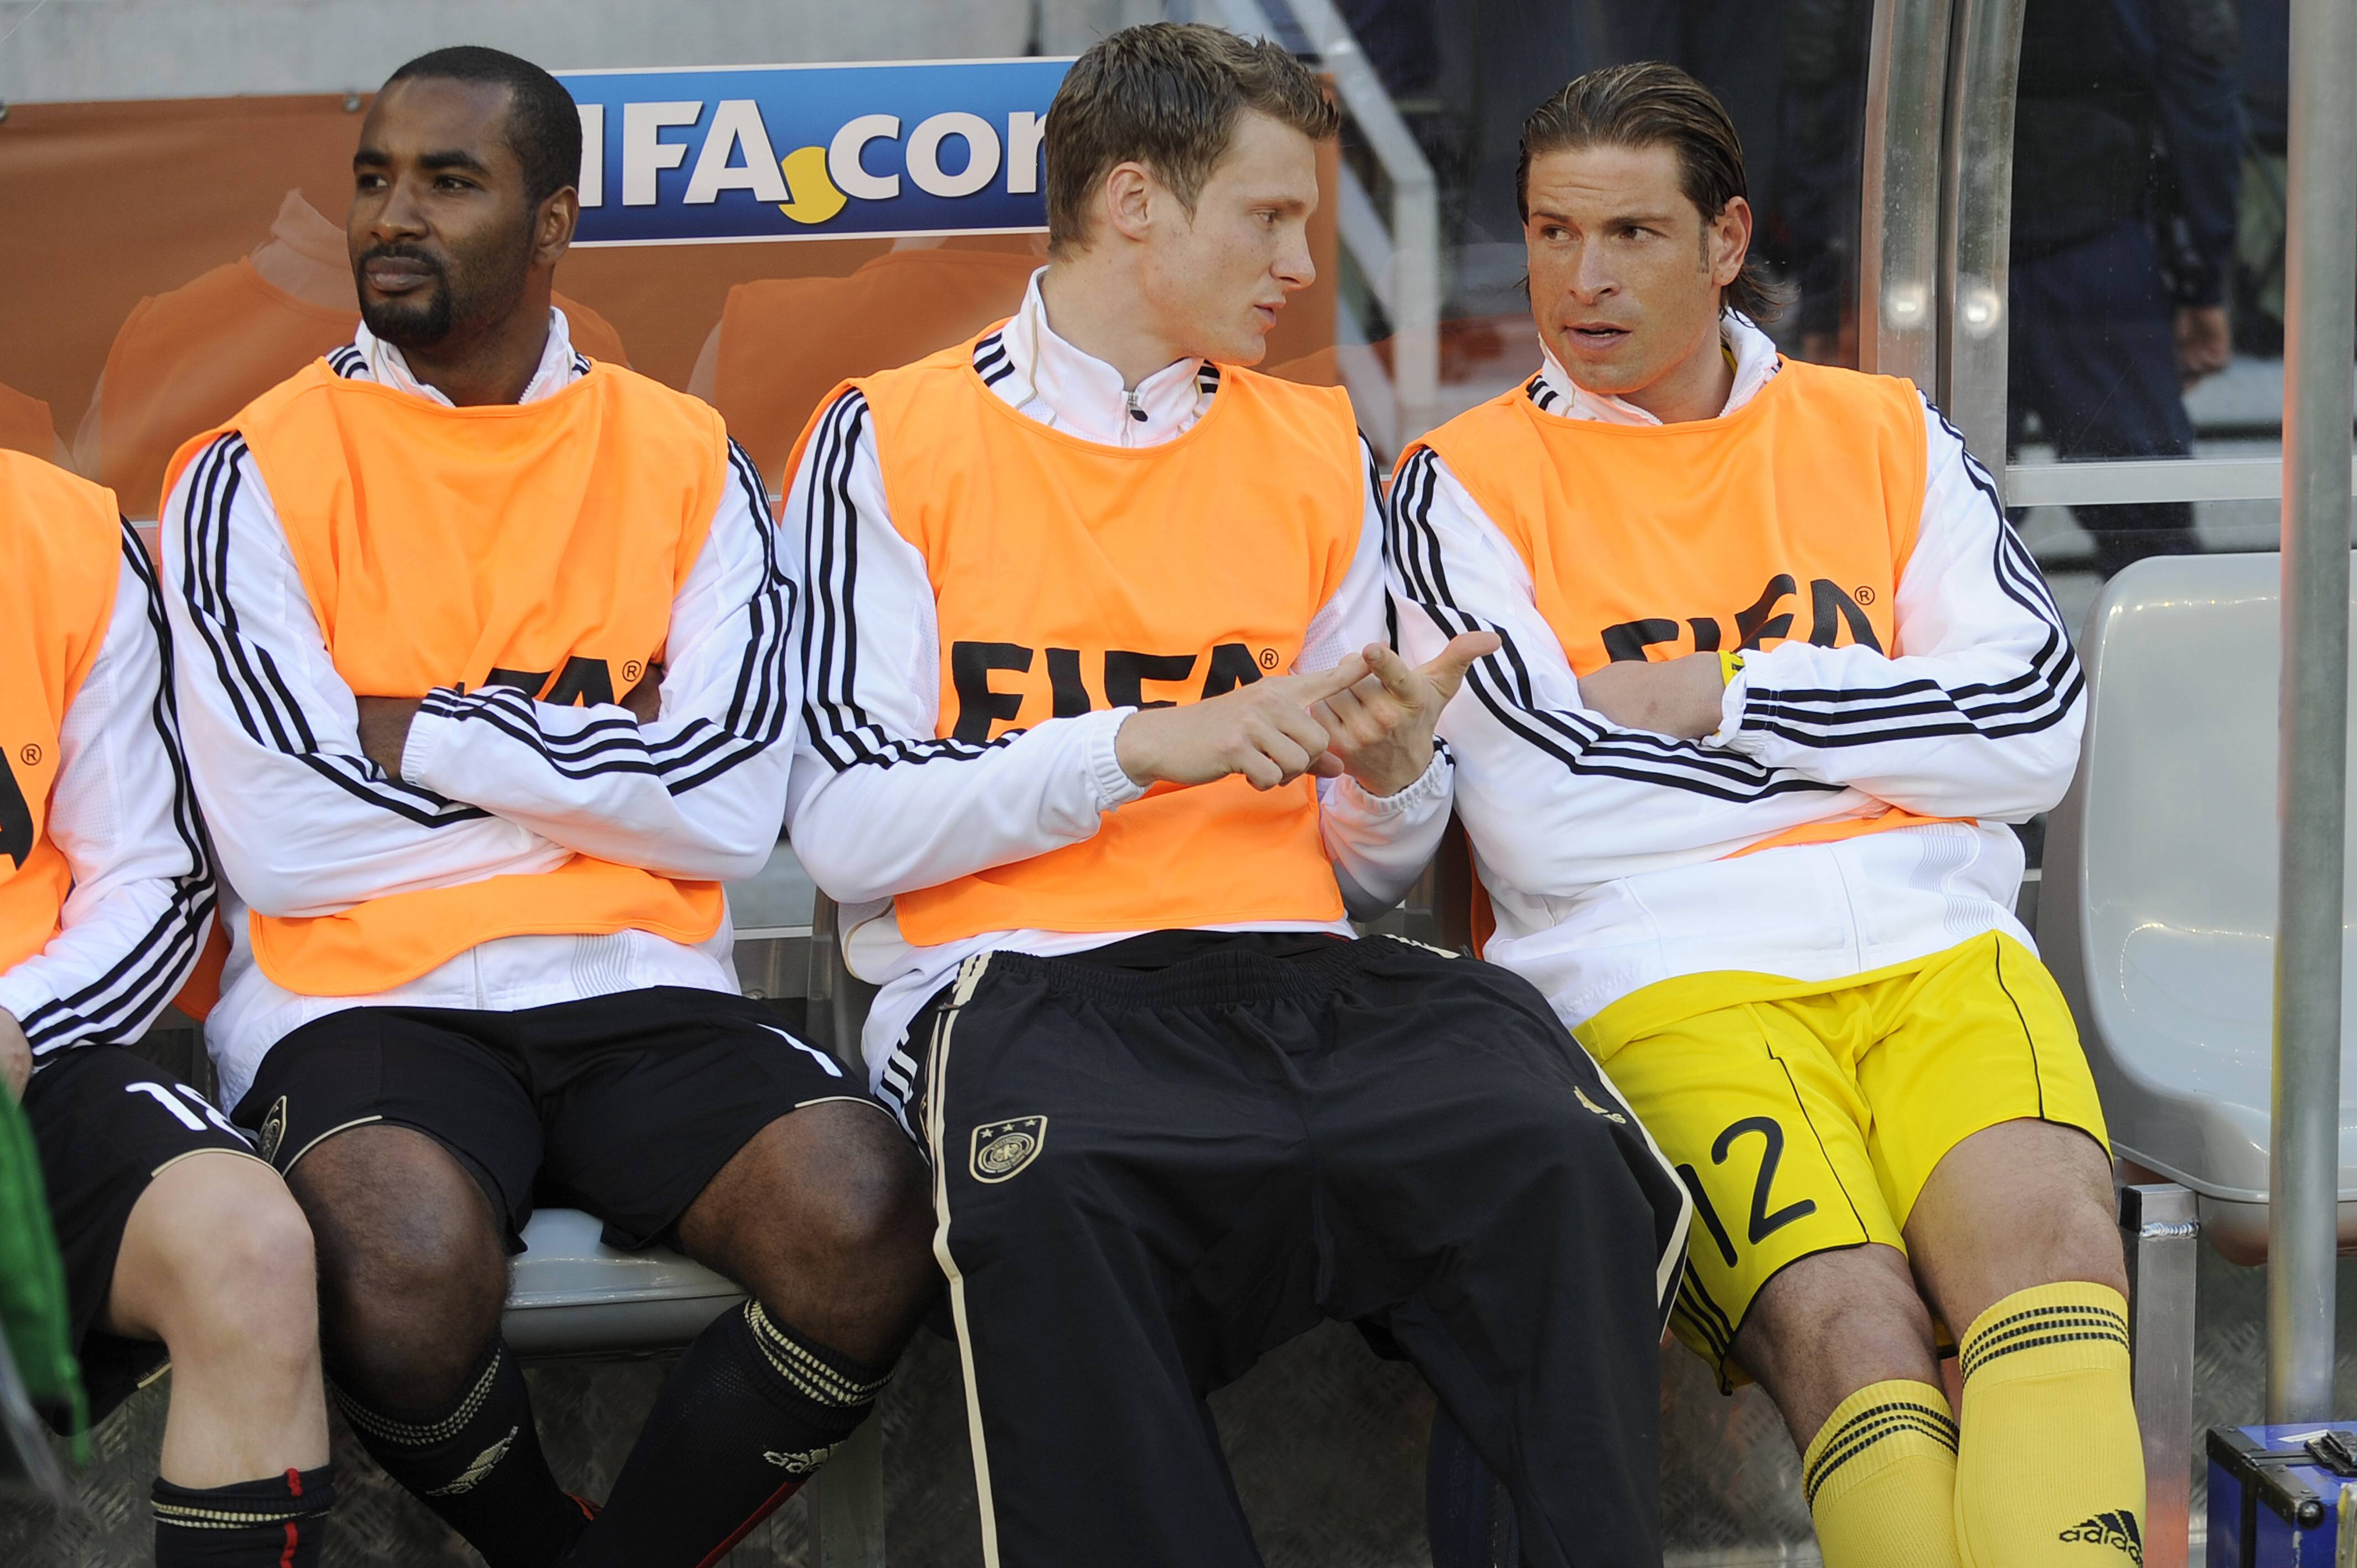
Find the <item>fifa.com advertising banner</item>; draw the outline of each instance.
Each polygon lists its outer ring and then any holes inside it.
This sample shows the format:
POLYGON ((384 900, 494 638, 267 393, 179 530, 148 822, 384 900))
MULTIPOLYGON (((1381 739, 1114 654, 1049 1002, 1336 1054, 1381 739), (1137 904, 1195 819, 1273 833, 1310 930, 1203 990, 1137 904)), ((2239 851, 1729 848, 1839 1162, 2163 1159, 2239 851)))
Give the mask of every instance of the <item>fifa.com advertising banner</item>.
POLYGON ((1041 148, 1046 114, 1070 59, 559 72, 579 106, 585 137, 577 246, 714 243, 1030 231, 1045 228, 1041 148))
MULTIPOLYGON (((972 336, 1017 309, 1045 248, 1043 123, 1071 61, 1039 59, 562 72, 586 130, 579 233, 555 280, 577 348, 711 402, 775 486, 810 412, 839 381, 910 360, 972 336)), ((112 489, 135 522, 156 516, 167 462, 178 446, 352 337, 361 318, 347 253, 352 156, 370 108, 368 95, 338 93, 9 105, 0 134, 0 443, 63 464, 112 489)), ((1298 380, 1335 384, 1336 151, 1320 147, 1321 201, 1308 235, 1318 277, 1286 308, 1270 339, 1267 364, 1298 380)))

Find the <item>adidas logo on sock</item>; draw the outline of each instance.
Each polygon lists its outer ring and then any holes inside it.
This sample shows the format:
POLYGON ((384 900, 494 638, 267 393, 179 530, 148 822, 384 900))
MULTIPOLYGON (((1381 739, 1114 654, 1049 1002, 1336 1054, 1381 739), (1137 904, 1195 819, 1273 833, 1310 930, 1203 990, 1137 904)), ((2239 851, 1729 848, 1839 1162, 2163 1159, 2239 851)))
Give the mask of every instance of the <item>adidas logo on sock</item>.
POLYGON ((807 1476, 815 1472, 842 1445, 838 1444, 821 1447, 811 1451, 797 1453, 765 1451, 762 1456, 765 1461, 784 1469, 790 1475, 807 1476))
POLYGON ((459 1495, 469 1491, 490 1474, 505 1455, 519 1434, 521 1427, 511 1426, 508 1433, 480 1453, 458 1477, 445 1486, 430 1489, 425 1495, 431 1497, 459 1495))
POLYGON ((2133 1511, 2122 1510, 2099 1514, 2060 1532, 2059 1541, 2115 1547, 2126 1553, 2132 1563, 2140 1565, 2142 1562, 2142 1546, 2139 1528, 2133 1511))

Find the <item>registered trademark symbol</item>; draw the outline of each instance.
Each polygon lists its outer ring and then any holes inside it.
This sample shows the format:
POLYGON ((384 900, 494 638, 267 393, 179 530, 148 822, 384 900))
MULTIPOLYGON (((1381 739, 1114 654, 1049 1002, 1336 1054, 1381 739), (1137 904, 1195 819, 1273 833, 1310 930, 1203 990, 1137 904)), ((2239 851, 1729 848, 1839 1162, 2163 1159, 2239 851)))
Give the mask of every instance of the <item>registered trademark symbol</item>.
POLYGON ((1854 597, 1859 605, 1869 605, 1875 602, 1877 592, 1869 585, 1862 585, 1857 589, 1854 597))
POLYGON ((1273 670, 1277 667, 1279 660, 1279 654, 1275 649, 1264 649, 1258 655, 1259 664, 1265 670, 1273 670))
POLYGON ((622 668, 622 673, 625 681, 635 682, 640 677, 642 671, 641 662, 634 660, 626 661, 622 668))
POLYGON ((42 747, 38 744, 27 743, 21 747, 19 754, 20 760, 25 767, 35 767, 39 765, 43 757, 42 747))

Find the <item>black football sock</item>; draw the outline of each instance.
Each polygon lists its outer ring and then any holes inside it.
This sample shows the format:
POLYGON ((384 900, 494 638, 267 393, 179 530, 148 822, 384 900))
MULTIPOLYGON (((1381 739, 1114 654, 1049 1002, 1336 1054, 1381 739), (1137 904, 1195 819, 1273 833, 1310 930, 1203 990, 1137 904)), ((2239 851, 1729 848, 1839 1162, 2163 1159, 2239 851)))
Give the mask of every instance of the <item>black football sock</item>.
POLYGON ((318 1568, 326 1519, 334 1503, 333 1469, 325 1466, 309 1471, 290 1469, 276 1477, 208 1488, 187 1488, 158 1478, 152 1492, 156 1525, 155 1559, 158 1568, 318 1568))
POLYGON ((525 1382, 501 1341, 496 1341, 463 1392, 440 1409, 419 1412, 382 1409, 364 1403, 339 1387, 334 1399, 368 1452, 389 1474, 472 1544, 490 1568, 553 1568, 588 1525, 583 1507, 558 1487, 540 1446, 525 1382))
POLYGON ((701 1568, 714 1563, 803 1483, 866 1416, 889 1375, 793 1334, 768 1316, 755 1301, 708 1324, 670 1374, 605 1505, 567 1568, 701 1568))

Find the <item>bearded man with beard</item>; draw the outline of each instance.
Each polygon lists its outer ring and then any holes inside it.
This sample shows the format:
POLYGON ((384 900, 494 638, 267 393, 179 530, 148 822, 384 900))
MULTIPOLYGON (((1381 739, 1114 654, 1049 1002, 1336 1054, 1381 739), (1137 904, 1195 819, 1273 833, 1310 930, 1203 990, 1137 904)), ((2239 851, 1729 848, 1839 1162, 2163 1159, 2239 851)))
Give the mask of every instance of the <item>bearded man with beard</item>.
POLYGON ((469 47, 433 52, 393 73, 361 126, 348 234, 364 324, 357 335, 175 456, 161 530, 190 764, 219 850, 231 950, 208 1031, 226 1101, 288 1184, 318 1239, 324 1358, 336 1399, 371 1454, 497 1567, 710 1563, 806 1479, 864 1416, 937 1286, 920 1160, 877 1104, 737 990, 721 884, 759 869, 782 822, 800 677, 789 648, 799 553, 780 550, 759 477, 710 407, 574 349, 551 285, 578 215, 579 119, 561 84, 514 56, 469 47), (560 1490, 541 1454, 524 1382, 499 1335, 508 1264, 536 1197, 590 1209, 623 1248, 666 1241, 742 1283, 752 1299, 712 1323, 673 1369, 601 1515, 560 1490))

